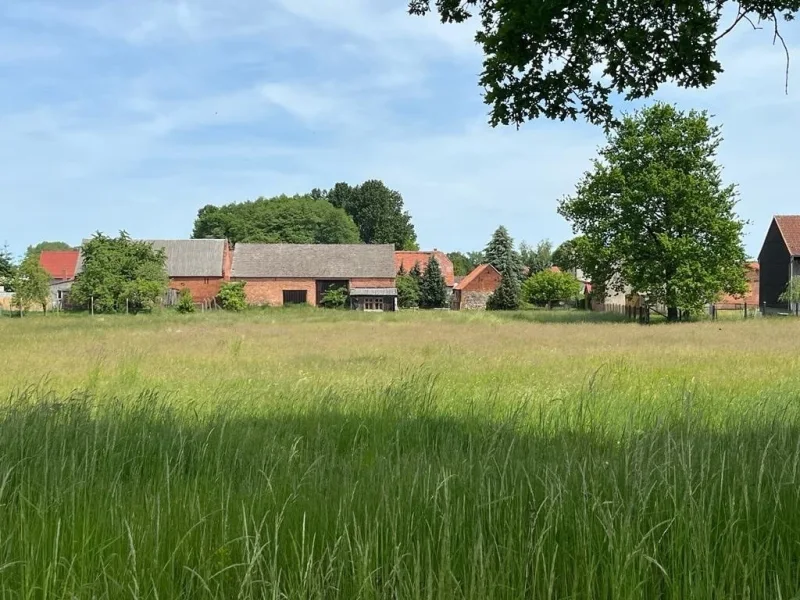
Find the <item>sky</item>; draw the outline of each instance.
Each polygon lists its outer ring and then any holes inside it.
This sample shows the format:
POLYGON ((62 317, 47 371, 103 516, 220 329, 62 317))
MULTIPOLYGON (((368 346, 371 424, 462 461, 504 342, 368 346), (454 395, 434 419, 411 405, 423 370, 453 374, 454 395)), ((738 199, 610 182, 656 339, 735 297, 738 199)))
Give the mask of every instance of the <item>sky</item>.
MULTIPOLYGON (((77 243, 97 230, 111 234, 123 229, 134 237, 155 239, 189 237, 197 210, 204 206, 331 187, 336 183, 379 179, 402 193, 423 248, 466 251, 483 248, 496 226, 504 223, 517 240, 560 242, 572 236, 570 226, 556 212, 558 200, 571 192, 604 140, 602 130, 585 122, 533 121, 520 128, 490 126, 477 82, 483 56, 473 40, 475 25, 442 25, 435 17, 409 17, 403 0, 143 0, 132 2, 97 0, 12 0, 0 3, 0 237, 16 255, 43 239, 77 243)), ((721 43, 719 57, 726 71, 709 90, 680 90, 668 84, 655 97, 685 108, 708 109, 726 137, 719 154, 726 182, 738 184, 741 197, 738 212, 747 221, 745 244, 750 255, 757 255, 772 214, 800 213, 797 191, 800 80, 797 69, 791 69, 788 96, 784 91, 785 56, 768 31, 754 31, 743 25, 721 43)), ((796 58, 800 25, 784 24, 784 35, 796 58)), ((619 111, 636 108, 618 101, 619 111)))

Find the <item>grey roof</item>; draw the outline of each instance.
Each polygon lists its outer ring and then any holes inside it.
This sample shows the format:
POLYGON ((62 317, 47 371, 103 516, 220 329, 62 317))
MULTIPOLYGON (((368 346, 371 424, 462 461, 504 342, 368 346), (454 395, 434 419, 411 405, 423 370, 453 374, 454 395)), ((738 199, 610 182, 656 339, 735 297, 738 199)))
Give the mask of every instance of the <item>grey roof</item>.
MULTIPOLYGON (((223 263, 226 240, 220 239, 190 239, 188 240, 136 240, 148 242, 156 249, 164 249, 167 257, 166 264, 167 273, 169 277, 223 277, 223 263)), ((75 273, 82 272, 83 256, 81 251, 75 273)))
POLYGON ((232 276, 239 278, 329 278, 333 279, 370 278, 394 278, 396 274, 394 264, 394 245, 344 244, 254 244, 240 243, 235 246, 233 258, 232 276))
POLYGON ((362 296, 397 296, 397 288, 351 288, 348 295, 357 297, 362 296))

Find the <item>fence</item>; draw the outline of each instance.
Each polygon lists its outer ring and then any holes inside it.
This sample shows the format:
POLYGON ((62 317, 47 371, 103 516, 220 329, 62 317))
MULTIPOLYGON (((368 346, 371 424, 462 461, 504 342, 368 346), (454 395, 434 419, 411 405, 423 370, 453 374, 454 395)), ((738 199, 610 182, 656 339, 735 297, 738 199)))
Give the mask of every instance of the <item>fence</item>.
POLYGON ((757 304, 739 303, 735 303, 731 304, 713 304, 709 305, 709 315, 712 320, 717 320, 721 314, 736 316, 732 313, 740 313, 743 319, 754 318, 759 316, 759 308, 757 304))

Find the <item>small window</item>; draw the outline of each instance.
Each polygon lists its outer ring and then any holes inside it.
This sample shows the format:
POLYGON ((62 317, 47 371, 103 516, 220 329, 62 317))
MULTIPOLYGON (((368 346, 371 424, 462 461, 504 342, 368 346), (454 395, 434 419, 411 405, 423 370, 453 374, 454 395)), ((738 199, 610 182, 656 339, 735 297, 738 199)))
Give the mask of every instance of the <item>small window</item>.
POLYGON ((307 290, 283 290, 283 304, 303 304, 307 303, 307 290))
POLYGON ((207 276, 204 280, 205 285, 206 284, 209 284, 210 281, 208 277, 207 276))
POLYGON ((366 297, 363 302, 364 310, 371 311, 382 311, 384 308, 384 297, 366 297))

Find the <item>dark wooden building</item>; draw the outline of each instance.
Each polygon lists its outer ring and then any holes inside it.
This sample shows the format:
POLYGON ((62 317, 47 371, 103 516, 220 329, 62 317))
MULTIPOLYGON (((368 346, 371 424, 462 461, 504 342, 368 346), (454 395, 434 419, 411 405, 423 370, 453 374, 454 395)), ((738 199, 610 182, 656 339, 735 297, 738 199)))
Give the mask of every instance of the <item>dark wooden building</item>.
POLYGON ((792 277, 800 276, 800 215, 774 215, 759 255, 760 274, 759 287, 759 297, 761 305, 768 310, 773 309, 785 310, 793 308, 786 303, 779 300, 792 277))

